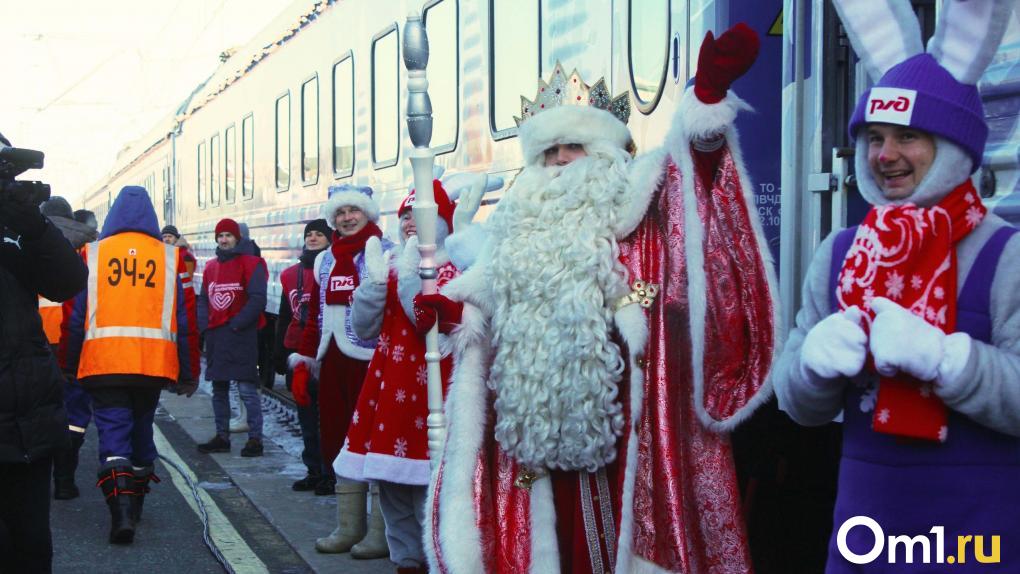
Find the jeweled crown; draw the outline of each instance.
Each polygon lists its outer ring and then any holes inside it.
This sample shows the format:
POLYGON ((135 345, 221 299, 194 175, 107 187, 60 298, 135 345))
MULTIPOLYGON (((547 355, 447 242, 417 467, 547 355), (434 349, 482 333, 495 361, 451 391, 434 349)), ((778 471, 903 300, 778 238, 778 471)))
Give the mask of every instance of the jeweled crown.
POLYGON ((592 87, 585 83, 576 69, 570 75, 566 75, 560 62, 557 62, 548 82, 539 77, 538 90, 533 101, 521 95, 521 117, 514 118, 518 126, 537 114, 555 107, 570 105, 595 107, 609 112, 626 125, 631 112, 629 96, 625 91, 613 98, 606 85, 605 78, 600 78, 592 87))

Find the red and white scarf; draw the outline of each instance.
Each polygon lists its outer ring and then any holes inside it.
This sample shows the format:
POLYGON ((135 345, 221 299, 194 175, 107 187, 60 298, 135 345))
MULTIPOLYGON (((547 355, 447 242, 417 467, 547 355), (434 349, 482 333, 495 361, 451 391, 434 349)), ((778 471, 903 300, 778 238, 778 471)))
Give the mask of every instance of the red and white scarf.
POLYGON ((353 258, 364 250, 367 240, 371 237, 382 237, 382 232, 374 222, 369 222, 360 231, 351 236, 342 236, 335 230, 330 249, 335 261, 331 271, 326 290, 326 305, 349 305, 354 291, 360 283, 358 272, 353 258))
MULTIPOLYGON (((837 299, 841 310, 856 305, 867 314, 867 332, 874 317, 870 302, 875 296, 888 298, 947 333, 954 333, 956 326, 957 282, 956 244, 978 226, 987 211, 969 179, 931 208, 923 208, 911 204, 873 207, 858 229, 839 276, 837 299)), ((947 435, 945 406, 927 384, 901 372, 894 377, 880 377, 879 392, 874 411, 873 428, 879 432, 922 439, 944 441, 947 435)))

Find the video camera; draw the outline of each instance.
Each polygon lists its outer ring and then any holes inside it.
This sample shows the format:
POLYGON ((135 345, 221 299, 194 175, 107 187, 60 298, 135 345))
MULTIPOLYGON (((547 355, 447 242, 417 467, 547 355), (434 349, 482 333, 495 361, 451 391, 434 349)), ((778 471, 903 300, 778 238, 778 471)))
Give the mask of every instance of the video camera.
MULTIPOLYGON (((0 194, 14 193, 33 205, 38 205, 50 198, 50 185, 37 181, 23 181, 15 180, 15 177, 27 170, 43 168, 44 162, 44 152, 29 149, 10 147, 4 139, 0 143, 0 194)), ((1 134, 0 139, 4 138, 1 134)))

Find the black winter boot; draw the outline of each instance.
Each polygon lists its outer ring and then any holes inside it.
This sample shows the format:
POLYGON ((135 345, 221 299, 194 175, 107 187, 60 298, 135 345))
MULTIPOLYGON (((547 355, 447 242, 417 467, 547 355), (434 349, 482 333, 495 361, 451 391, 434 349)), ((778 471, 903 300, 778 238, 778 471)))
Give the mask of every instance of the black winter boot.
POLYGON ((69 432, 70 447, 58 450, 54 455, 53 469, 54 487, 54 500, 67 500, 76 498, 81 494, 75 483, 75 474, 78 464, 79 451, 84 441, 84 434, 76 432, 69 432))
POLYGON ((150 492, 149 484, 152 482, 158 483, 162 481, 154 473, 154 467, 151 465, 140 468, 133 468, 134 475, 133 490, 133 495, 130 499, 129 516, 134 523, 140 522, 142 517, 142 513, 145 495, 150 492))
POLYGON ((102 490, 111 514, 111 527, 109 538, 110 544, 129 544, 133 542, 134 530, 134 522, 129 515, 129 507, 133 498, 134 476, 131 465, 122 463, 115 465, 108 461, 99 471, 97 484, 102 490))

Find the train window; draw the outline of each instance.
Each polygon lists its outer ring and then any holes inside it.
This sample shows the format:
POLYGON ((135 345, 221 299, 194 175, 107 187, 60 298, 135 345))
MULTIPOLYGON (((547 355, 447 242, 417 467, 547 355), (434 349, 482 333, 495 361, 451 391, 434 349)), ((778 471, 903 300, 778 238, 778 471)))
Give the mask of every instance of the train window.
POLYGON ((516 134, 514 117, 520 115, 521 94, 530 97, 534 94, 540 71, 539 67, 540 49, 539 29, 540 19, 538 0, 490 0, 490 111, 490 125, 496 140, 516 134))
POLYGON ((224 201, 232 204, 235 200, 235 191, 236 187, 235 172, 236 138, 236 130, 233 124, 224 131, 224 201))
POLYGON ((197 200, 199 208, 206 208, 206 202, 205 193, 206 185, 205 180, 206 158, 206 146, 205 142, 199 142, 197 150, 197 200))
POLYGON ((669 51, 670 9, 669 0, 631 0, 629 6, 629 58, 632 87, 638 109, 647 114, 653 111, 661 96, 665 81, 669 51))
POLYGON ((318 112, 318 79, 317 75, 302 85, 301 92, 302 101, 301 116, 301 132, 302 181, 307 185, 317 183, 319 171, 318 112))
POLYGON ((376 169, 395 165, 398 159, 400 130, 399 125, 400 114, 399 103, 399 77, 401 63, 399 59, 397 24, 393 24, 384 31, 376 35, 372 43, 372 117, 373 131, 372 138, 373 164, 376 169))
MULTIPOLYGON (((540 77, 548 78, 559 61, 569 74, 575 69, 591 84, 599 78, 605 77, 611 90, 616 87, 612 73, 613 63, 616 59, 613 49, 613 0, 587 0, 583 2, 564 2, 560 0, 542 0, 540 7, 540 29, 541 64, 540 77)), ((534 90, 523 94, 530 98, 534 95, 534 90)))
POLYGON ((435 0, 424 10, 424 20, 429 40, 429 64, 427 70, 430 97, 433 109, 433 134, 430 145, 435 153, 446 153, 456 148, 458 131, 459 113, 459 53, 458 4, 457 0, 435 0))
POLYGON ((290 178, 290 115, 289 92, 276 99, 275 114, 275 184, 278 191, 283 191, 289 188, 290 178))
POLYGON ((353 55, 349 52, 333 66, 333 131, 332 156, 334 177, 346 177, 353 174, 354 158, 354 64, 353 55))
POLYGON ((241 179, 242 183, 242 197, 245 199, 252 199, 254 191, 254 179, 253 175, 254 157, 254 142, 253 115, 250 114, 242 119, 242 141, 241 145, 242 153, 241 179))
POLYGON ((221 168, 220 157, 221 148, 220 147, 220 136, 217 133, 210 138, 209 190, 210 200, 210 205, 215 206, 219 205, 220 201, 221 168))

